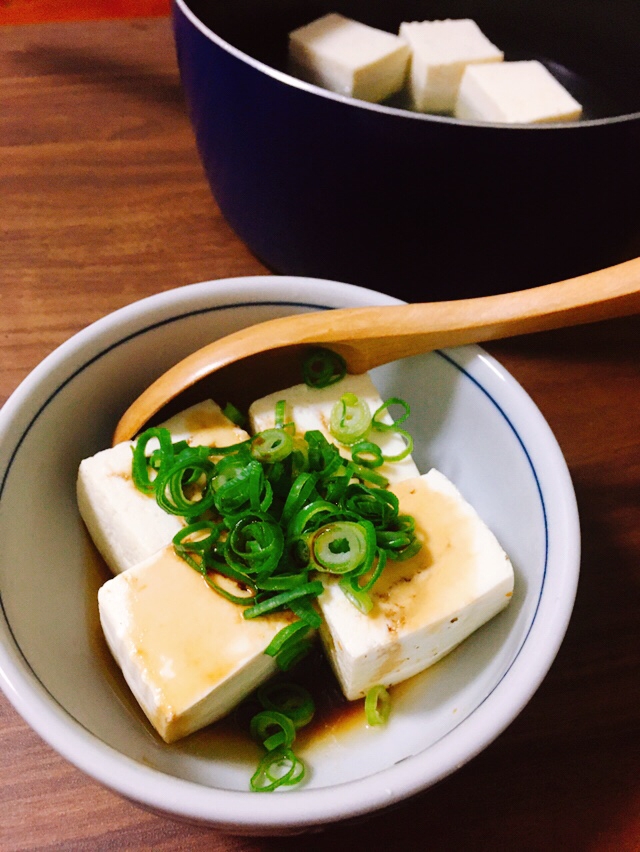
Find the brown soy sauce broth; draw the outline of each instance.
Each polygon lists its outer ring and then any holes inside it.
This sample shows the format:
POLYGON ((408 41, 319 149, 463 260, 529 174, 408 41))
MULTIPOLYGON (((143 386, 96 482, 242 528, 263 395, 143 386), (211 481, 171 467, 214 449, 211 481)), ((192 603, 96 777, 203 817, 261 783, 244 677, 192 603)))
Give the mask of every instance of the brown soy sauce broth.
MULTIPOLYGON (((344 698, 332 669, 320 648, 316 646, 292 671, 274 675, 280 682, 294 683, 307 689, 315 705, 314 717, 308 725, 298 731, 295 749, 300 752, 322 743, 327 738, 341 738, 366 727, 364 700, 350 701, 344 698)), ((85 561, 86 565, 86 606, 90 646, 109 686, 119 704, 125 708, 133 723, 141 725, 153 736, 162 742, 135 699, 109 649, 100 624, 97 600, 98 589, 113 575, 86 533, 85 561)), ((249 728, 251 717, 262 709, 254 693, 247 698, 229 715, 207 727, 173 744, 163 744, 167 748, 176 749, 197 756, 247 763, 249 767, 261 757, 261 748, 250 739, 249 728)))

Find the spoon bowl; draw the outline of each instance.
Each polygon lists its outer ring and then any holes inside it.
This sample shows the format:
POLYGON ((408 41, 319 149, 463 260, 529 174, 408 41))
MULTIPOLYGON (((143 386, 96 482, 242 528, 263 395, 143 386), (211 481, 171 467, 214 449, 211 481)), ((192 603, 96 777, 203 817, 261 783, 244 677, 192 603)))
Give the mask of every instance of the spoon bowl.
POLYGON ((345 359, 349 373, 360 373, 395 360, 441 348, 479 342, 632 314, 640 311, 640 257, 618 265, 564 281, 518 292, 456 301, 343 309, 278 318, 243 329, 199 349, 163 374, 133 402, 119 421, 114 434, 113 444, 130 439, 166 404, 207 376, 262 353, 280 354, 279 366, 292 361, 290 349, 319 345, 331 348, 345 359))

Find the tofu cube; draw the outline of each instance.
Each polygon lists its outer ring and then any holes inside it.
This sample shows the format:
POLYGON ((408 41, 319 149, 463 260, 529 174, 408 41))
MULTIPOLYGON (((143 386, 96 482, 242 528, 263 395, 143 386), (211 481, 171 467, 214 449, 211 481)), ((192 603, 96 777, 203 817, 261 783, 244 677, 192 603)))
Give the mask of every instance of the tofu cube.
POLYGON ((366 25, 335 13, 331 13, 291 32, 289 36, 289 56, 291 72, 302 79, 340 94, 371 102, 380 102, 403 88, 409 57, 409 48, 398 36, 366 25))
POLYGON ((100 620, 107 643, 133 694, 156 731, 167 742, 173 742, 221 718, 276 671, 274 659, 263 652, 277 632, 296 618, 289 611, 248 620, 243 618, 243 607, 228 600, 209 588, 204 578, 179 557, 170 545, 138 565, 106 582, 98 592, 100 620))
POLYGON ((401 23, 399 34, 411 48, 411 60, 409 78, 409 94, 413 108, 419 112, 452 113, 455 107, 458 90, 464 71, 469 63, 496 63, 502 61, 504 54, 482 32, 476 23, 469 19, 408 22, 401 23))
MULTIPOLYGON (((81 461, 77 481, 77 498, 80 514, 97 548, 112 571, 117 574, 130 568, 168 544, 184 524, 181 518, 167 513, 157 505, 155 498, 138 490, 132 480, 132 455, 133 441, 126 441, 81 461)), ((211 399, 190 408, 161 424, 170 430, 174 441, 185 440, 194 445, 227 446, 248 439, 247 433, 233 424, 211 399)), ((149 452, 154 447, 150 441, 149 452)))
MULTIPOLYGON (((338 447, 344 458, 351 460, 351 449, 338 442, 329 431, 331 410, 344 393, 352 393, 367 403, 372 414, 382 405, 383 401, 368 374, 348 375, 338 383, 320 389, 301 384, 269 395, 254 402, 249 409, 249 421, 253 433, 274 427, 275 421, 275 407, 279 400, 286 400, 285 420, 294 423, 298 434, 303 436, 308 430, 320 430, 326 439, 338 447)), ((408 457, 399 462, 387 462, 375 469, 393 483, 420 475, 412 457, 408 457)), ((393 432, 382 432, 371 430, 366 439, 379 445, 384 455, 393 456, 402 452, 405 446, 404 441, 393 432)), ((386 411, 381 420, 386 423, 393 423, 392 419, 386 411)))
POLYGON ((433 469, 423 476, 396 484, 392 489, 398 495, 401 511, 414 516, 418 535, 424 544, 418 554, 403 562, 389 561, 372 591, 374 606, 369 614, 363 614, 345 597, 336 580, 328 580, 318 602, 324 617, 320 633, 326 651, 346 697, 351 700, 361 697, 375 684, 388 686, 404 680, 434 664, 507 605, 513 592, 514 574, 510 561, 493 534, 455 487, 443 474, 433 469))
POLYGON ((499 65, 470 65, 465 71, 460 87, 455 112, 457 118, 476 121, 515 123, 535 123, 578 120, 582 112, 581 106, 539 61, 505 62, 499 65))

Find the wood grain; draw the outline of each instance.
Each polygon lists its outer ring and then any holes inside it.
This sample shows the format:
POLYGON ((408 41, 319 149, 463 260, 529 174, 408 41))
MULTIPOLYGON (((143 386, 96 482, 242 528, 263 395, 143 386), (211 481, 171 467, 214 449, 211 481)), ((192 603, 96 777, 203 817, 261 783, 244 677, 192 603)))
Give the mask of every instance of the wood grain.
MULTIPOLYGON (((235 838, 143 811, 84 776, 44 744, 21 719, 4 697, 0 698, 0 850, 240 850, 250 852, 341 849, 472 850, 635 852, 640 848, 640 661, 640 578, 640 394, 639 321, 633 318, 524 337, 487 346, 527 389, 548 420, 566 456, 575 484, 583 526, 583 567, 576 607, 565 641, 547 678, 520 716, 488 749, 442 784, 400 808, 353 826, 338 826, 303 839, 235 838)), ((0 27, 0 403, 48 352, 86 325, 118 307, 158 291, 210 278, 268 273, 233 234, 208 193, 182 101, 167 20, 0 27)))

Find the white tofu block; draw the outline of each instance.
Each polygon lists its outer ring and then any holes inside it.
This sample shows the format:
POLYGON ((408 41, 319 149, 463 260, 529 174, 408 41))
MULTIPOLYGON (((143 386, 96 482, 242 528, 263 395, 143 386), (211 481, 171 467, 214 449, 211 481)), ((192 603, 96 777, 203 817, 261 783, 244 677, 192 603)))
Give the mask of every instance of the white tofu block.
POLYGON ((331 13, 289 33, 289 56, 291 72, 302 79, 340 94, 371 102, 380 102, 403 88, 409 57, 409 48, 398 36, 366 25, 335 13, 331 13))
MULTIPOLYGON (((184 524, 179 517, 167 513, 157 505, 155 498, 139 491, 132 482, 132 440, 102 451, 80 463, 77 481, 77 498, 80 514, 97 548, 112 571, 117 574, 130 568, 169 543, 184 524)), ((187 440, 191 445, 226 446, 248 439, 247 433, 233 424, 211 399, 190 408, 161 424, 169 429, 174 440, 187 440)), ((149 441, 149 453, 154 445, 149 441)))
POLYGON ((469 66, 466 70, 460 86, 455 112, 455 117, 466 120, 511 123, 537 123, 576 120, 580 118, 582 107, 540 62, 534 61, 504 62, 499 65, 469 66))
MULTIPOLYGON (((329 431, 331 410, 344 393, 352 393, 367 403, 372 415, 382 405, 383 401, 368 374, 348 375, 338 383, 319 389, 302 384, 269 395, 253 403, 249 410, 250 427, 254 433, 273 427, 275 423, 275 405, 280 400, 286 400, 285 420, 295 424, 297 434, 303 436, 308 430, 319 430, 326 439, 338 447, 344 458, 351 460, 351 449, 338 442, 329 431)), ((399 462, 386 462, 375 470, 385 476, 391 483, 420 475, 412 457, 408 457, 399 462)), ((405 448, 405 442, 394 433, 371 430, 366 439, 379 445, 384 455, 391 456, 400 454, 405 448)), ((386 411, 381 421, 392 424, 392 419, 386 411)))
POLYGON ((399 498, 401 511, 415 516, 417 535, 424 541, 421 550, 405 562, 389 561, 372 591, 374 606, 368 615, 363 614, 350 603, 334 580, 327 581, 319 602, 324 621, 319 633, 346 698, 352 700, 361 697, 375 684, 392 685, 408 678, 435 663, 506 606, 511 598, 514 582, 513 566, 493 534, 447 478, 433 468, 424 476, 397 484, 392 489, 399 498))
POLYGON ((454 110, 459 86, 466 66, 470 63, 496 63, 502 61, 504 54, 482 32, 476 23, 469 19, 447 20, 436 21, 406 22, 401 24, 399 34, 411 48, 411 60, 408 86, 412 107, 420 112, 450 113, 454 110))
POLYGON ((106 582, 98 592, 100 620, 107 643, 137 701, 160 736, 167 742, 173 742, 221 718, 276 671, 275 659, 263 653, 277 632, 296 618, 289 611, 248 620, 243 618, 243 607, 230 602, 208 587, 203 577, 180 558, 170 545, 138 565, 106 582))

